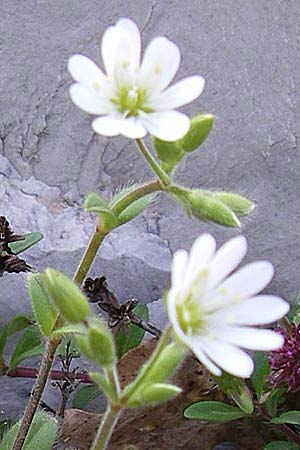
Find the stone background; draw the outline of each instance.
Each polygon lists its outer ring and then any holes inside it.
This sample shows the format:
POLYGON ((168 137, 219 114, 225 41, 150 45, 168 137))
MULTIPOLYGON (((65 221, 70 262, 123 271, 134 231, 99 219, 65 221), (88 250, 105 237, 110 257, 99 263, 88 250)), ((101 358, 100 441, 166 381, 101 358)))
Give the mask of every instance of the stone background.
MULTIPOLYGON (((247 259, 264 258, 271 260, 276 268, 276 276, 269 290, 294 302, 299 290, 299 177, 300 165, 298 140, 300 131, 299 103, 299 19, 300 5, 298 0, 188 0, 184 2, 177 0, 136 1, 64 0, 1 0, 0 36, 0 213, 8 217, 16 230, 26 232, 38 230, 45 234, 45 239, 28 253, 28 262, 41 269, 49 265, 73 274, 93 227, 94 219, 83 215, 81 208, 83 196, 91 190, 96 190, 108 198, 120 186, 131 180, 139 181, 151 177, 150 171, 132 143, 124 138, 109 139, 93 134, 90 124, 91 117, 75 107, 70 100, 68 90, 71 80, 66 68, 68 57, 74 53, 82 53, 100 62, 99 42, 103 30, 122 16, 133 18, 141 28, 144 44, 158 34, 164 34, 179 45, 182 55, 182 63, 176 79, 199 72, 206 80, 206 88, 202 96, 185 110, 190 113, 209 112, 216 116, 215 125, 209 138, 199 151, 190 155, 178 169, 177 179, 189 186, 232 190, 248 196, 258 205, 254 213, 243 221, 243 230, 226 229, 187 219, 179 206, 162 197, 157 198, 147 211, 133 223, 120 228, 107 239, 91 273, 105 273, 112 287, 122 300, 134 295, 146 303, 159 298, 167 284, 171 253, 181 247, 187 248, 200 233, 207 230, 217 236, 219 244, 240 231, 247 236, 250 248, 247 259)), ((29 305, 23 276, 5 276, 1 279, 0 304, 0 323, 18 313, 28 311, 29 305)), ((21 413, 30 385, 25 381, 1 379, 0 407, 4 415, 21 413), (12 399, 11 389, 17 393, 12 399)))

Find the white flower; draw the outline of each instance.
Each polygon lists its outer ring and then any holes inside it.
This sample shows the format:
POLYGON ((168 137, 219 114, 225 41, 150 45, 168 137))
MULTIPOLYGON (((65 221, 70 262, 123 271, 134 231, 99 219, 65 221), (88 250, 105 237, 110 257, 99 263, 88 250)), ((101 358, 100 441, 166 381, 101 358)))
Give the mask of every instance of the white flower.
POLYGON ((283 337, 274 331, 252 327, 277 321, 289 311, 289 304, 279 297, 271 295, 256 295, 268 285, 273 276, 274 271, 271 263, 264 261, 257 261, 249 264, 231 274, 244 257, 247 251, 247 243, 244 237, 240 236, 230 240, 226 243, 216 252, 216 241, 210 234, 203 234, 194 243, 189 254, 183 250, 177 251, 174 256, 172 268, 172 285, 167 298, 168 315, 175 335, 184 345, 190 348, 201 362, 215 375, 221 375, 221 369, 238 377, 246 378, 250 376, 253 371, 253 362, 250 356, 240 348, 267 351, 280 348, 283 343, 283 337))
POLYGON ((151 41, 146 50, 141 64, 141 39, 139 30, 133 21, 123 18, 118 21, 115 26, 108 27, 103 35, 101 48, 103 62, 106 71, 105 75, 98 66, 87 57, 80 55, 74 55, 69 59, 68 66, 69 71, 76 82, 70 88, 70 94, 73 101, 78 107, 89 113, 102 116, 93 121, 92 126, 95 132, 107 136, 114 136, 121 134, 133 139, 145 137, 147 132, 163 140, 172 141, 179 139, 187 133, 190 123, 188 117, 174 109, 192 101, 200 95, 204 87, 204 79, 199 76, 193 76, 186 78, 166 89, 178 70, 180 59, 180 53, 178 47, 165 37, 157 37, 151 41))

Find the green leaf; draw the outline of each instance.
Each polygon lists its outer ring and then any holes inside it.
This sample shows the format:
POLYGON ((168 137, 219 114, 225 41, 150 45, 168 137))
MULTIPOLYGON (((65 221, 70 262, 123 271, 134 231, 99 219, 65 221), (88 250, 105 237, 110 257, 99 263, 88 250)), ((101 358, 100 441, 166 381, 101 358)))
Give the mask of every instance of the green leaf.
MULTIPOLYGON (((21 450, 51 450, 55 441, 58 428, 56 420, 50 416, 44 413, 39 412, 35 414, 34 419, 27 437, 23 446, 21 450)), ((13 444, 19 428, 21 422, 17 422, 6 434, 1 442, 1 450, 11 450, 13 444)))
POLYGON ((66 336, 74 334, 85 334, 85 330, 86 330, 85 326, 81 323, 77 324, 73 324, 64 326, 57 329, 52 332, 51 336, 55 337, 58 336, 62 336, 66 335, 66 336))
POLYGON ((44 279, 44 274, 33 274, 28 277, 28 285, 32 308, 38 325, 42 333, 46 336, 50 336, 58 315, 57 311, 50 300, 43 283, 44 279))
POLYGON ((266 384, 268 375, 269 376, 270 372, 269 357, 265 353, 259 352, 255 352, 253 357, 255 365, 255 369, 251 377, 252 383, 254 388, 257 396, 259 402, 264 392, 264 388, 266 384))
POLYGON ((100 220, 102 230, 109 231, 117 225, 117 219, 115 215, 106 202, 96 193, 89 193, 85 199, 84 204, 84 211, 89 212, 97 213, 99 216, 99 222, 100 220))
MULTIPOLYGON (((129 324, 129 330, 128 334, 127 336, 122 326, 115 337, 115 342, 117 353, 118 358, 120 358, 131 349, 137 347, 141 342, 144 336, 145 332, 144 330, 140 328, 133 324, 129 324)), ((138 304, 134 311, 137 316, 143 320, 147 321, 149 318, 149 312, 147 306, 142 304, 138 304)))
POLYGON ((133 408, 147 406, 158 404, 172 399, 176 396, 182 392, 182 389, 176 386, 171 384, 161 383, 152 383, 154 384, 141 385, 139 389, 134 392, 130 397, 126 403, 126 407, 133 408))
POLYGON ((90 402, 102 394, 102 393, 98 386, 94 385, 95 384, 91 384, 83 387, 74 394, 73 399, 72 406, 73 408, 84 409, 87 407, 90 402))
POLYGON ((34 233, 29 233, 24 235, 24 239, 20 241, 13 242, 8 244, 12 252, 17 255, 28 249, 37 243, 42 239, 43 239, 43 234, 39 232, 32 232, 34 233))
POLYGON ((244 380, 234 376, 227 373, 223 373, 220 377, 214 377, 216 382, 221 390, 229 397, 234 401, 239 408, 247 414, 252 414, 254 407, 253 403, 252 394, 246 384, 244 380))
POLYGON ((15 349, 12 355, 9 365, 9 370, 13 370, 20 362, 27 358, 34 356, 39 355, 43 353, 44 346, 41 342, 41 334, 39 328, 33 325, 28 327, 23 334, 19 340, 15 349))
POLYGON ((264 403, 264 405, 268 413, 271 417, 277 416, 277 412, 278 406, 282 405, 285 401, 286 393, 286 388, 284 387, 282 388, 277 388, 273 389, 267 399, 264 403))
POLYGON ((32 324, 32 320, 26 316, 22 315, 20 315, 13 318, 3 326, 0 330, 0 355, 3 353, 6 342, 8 337, 18 332, 32 324))
POLYGON ((238 408, 221 402, 213 401, 203 401, 190 405, 184 412, 184 417, 191 419, 197 419, 206 421, 211 422, 227 422, 245 417, 248 415, 238 408))
POLYGON ((298 445, 292 442, 282 441, 275 441, 270 443, 265 446, 263 450, 299 450, 300 448, 298 445))
POLYGON ((153 197, 152 195, 146 195, 146 196, 139 199, 135 201, 121 212, 118 217, 118 221, 119 225, 121 225, 135 218, 136 217, 146 209, 150 203, 153 197))
POLYGON ((275 424, 282 424, 287 423, 289 424, 300 425, 300 411, 298 410, 292 410, 281 414, 280 416, 272 419, 271 422, 275 424))

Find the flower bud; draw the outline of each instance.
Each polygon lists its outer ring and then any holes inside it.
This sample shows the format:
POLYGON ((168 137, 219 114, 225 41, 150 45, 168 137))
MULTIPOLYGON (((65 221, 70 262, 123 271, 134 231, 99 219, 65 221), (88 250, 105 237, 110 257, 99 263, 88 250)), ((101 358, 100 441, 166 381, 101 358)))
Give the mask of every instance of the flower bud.
POLYGON ((190 152, 195 150, 205 141, 209 134, 211 130, 213 123, 214 117, 210 114, 199 114, 195 116, 190 120, 190 126, 189 130, 185 136, 177 142, 181 149, 185 152, 190 152))
POLYGON ((176 342, 172 342, 164 348, 156 361, 152 365, 147 377, 148 381, 159 383, 167 380, 171 377, 178 366, 179 366, 186 354, 186 349, 182 347, 176 342))
POLYGON ((83 334, 76 334, 76 340, 77 346, 81 354, 87 357, 88 359, 93 360, 93 355, 90 348, 89 343, 89 341, 87 335, 83 334))
POLYGON ((154 384, 143 385, 130 397, 126 404, 126 406, 130 408, 134 408, 144 406, 154 405, 170 400, 176 396, 181 393, 182 389, 174 385, 161 383, 152 383, 154 384))
POLYGON ((89 305, 86 299, 79 288, 64 274, 53 269, 46 269, 45 274, 45 285, 53 302, 63 317, 70 322, 77 323, 86 320, 90 312, 89 305))
POLYGON ((210 192, 207 192, 197 189, 190 191, 187 197, 191 207, 193 215, 204 221, 211 221, 227 227, 236 227, 241 225, 238 219, 233 211, 225 204, 213 196, 210 192))
POLYGON ((113 364, 116 359, 116 355, 114 343, 112 335, 107 326, 103 324, 99 321, 96 321, 88 330, 88 342, 90 350, 92 355, 92 359, 100 365, 105 367, 113 364))
POLYGON ((254 203, 242 196, 234 193, 228 192, 212 192, 213 196, 229 207, 233 212, 239 216, 243 216, 247 215, 251 213, 255 207, 254 203))

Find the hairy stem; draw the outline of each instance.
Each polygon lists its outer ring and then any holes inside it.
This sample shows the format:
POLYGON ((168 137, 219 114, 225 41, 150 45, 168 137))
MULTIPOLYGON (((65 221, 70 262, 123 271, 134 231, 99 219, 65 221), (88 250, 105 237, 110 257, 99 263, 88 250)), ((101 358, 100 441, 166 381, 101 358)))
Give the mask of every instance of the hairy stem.
POLYGON ((98 430, 93 444, 90 450, 104 450, 106 449, 111 436, 119 418, 121 413, 121 410, 117 408, 113 408, 113 407, 109 405, 101 422, 101 424, 98 430))
POLYGON ((171 184, 171 179, 169 176, 161 167, 156 161, 145 145, 141 139, 136 139, 136 142, 141 152, 149 164, 163 184, 165 186, 167 186, 171 184))
POLYGON ((31 424, 40 400, 47 381, 48 375, 51 368, 56 349, 58 344, 61 341, 57 339, 50 339, 46 345, 45 352, 42 359, 39 371, 39 374, 32 391, 31 397, 28 403, 24 413, 22 422, 20 426, 13 446, 11 450, 21 450, 26 438, 31 424))

